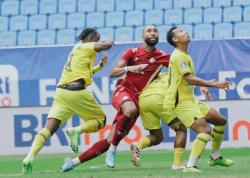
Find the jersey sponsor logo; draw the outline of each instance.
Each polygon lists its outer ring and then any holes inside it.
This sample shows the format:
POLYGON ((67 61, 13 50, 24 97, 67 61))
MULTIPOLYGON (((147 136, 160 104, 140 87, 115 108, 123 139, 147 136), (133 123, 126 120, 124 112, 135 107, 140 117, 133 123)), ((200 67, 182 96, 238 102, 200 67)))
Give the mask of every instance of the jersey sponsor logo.
POLYGON ((132 48, 132 52, 135 53, 138 51, 138 48, 132 48))
POLYGON ((187 68, 187 64, 185 62, 181 62, 180 67, 183 68, 187 68))
POLYGON ((150 63, 153 63, 157 60, 155 58, 151 57, 149 60, 150 63))

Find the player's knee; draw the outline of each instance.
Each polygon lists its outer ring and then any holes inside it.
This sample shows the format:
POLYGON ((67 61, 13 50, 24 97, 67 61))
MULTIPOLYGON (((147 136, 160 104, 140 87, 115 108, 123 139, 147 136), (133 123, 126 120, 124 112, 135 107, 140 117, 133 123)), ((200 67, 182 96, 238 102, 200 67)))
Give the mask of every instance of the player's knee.
POLYGON ((123 111, 123 113, 126 117, 131 118, 135 117, 137 115, 137 111, 136 107, 128 107, 130 108, 125 108, 123 111))

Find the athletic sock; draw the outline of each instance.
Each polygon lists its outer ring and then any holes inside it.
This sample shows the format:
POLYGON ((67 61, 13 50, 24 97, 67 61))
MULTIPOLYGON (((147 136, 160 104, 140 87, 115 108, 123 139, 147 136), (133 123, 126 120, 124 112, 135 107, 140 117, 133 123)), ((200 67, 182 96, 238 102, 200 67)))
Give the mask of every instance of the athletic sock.
POLYGON ((104 123, 100 120, 101 121, 94 119, 90 120, 89 120, 84 123, 84 124, 77 127, 76 126, 76 130, 80 133, 86 133, 95 132, 99 130, 99 129, 104 127, 104 123))
POLYGON ((183 159, 184 155, 184 150, 185 152, 184 148, 174 148, 174 152, 173 165, 174 165, 178 166, 182 164, 183 159))
POLYGON ((225 126, 214 126, 213 130, 212 131, 212 158, 215 159, 219 158, 220 156, 220 149, 222 141, 223 141, 224 135, 225 126))
POLYGON ((145 137, 141 138, 138 142, 138 145, 140 149, 145 149, 143 148, 150 147, 151 146, 151 142, 149 137, 145 137))

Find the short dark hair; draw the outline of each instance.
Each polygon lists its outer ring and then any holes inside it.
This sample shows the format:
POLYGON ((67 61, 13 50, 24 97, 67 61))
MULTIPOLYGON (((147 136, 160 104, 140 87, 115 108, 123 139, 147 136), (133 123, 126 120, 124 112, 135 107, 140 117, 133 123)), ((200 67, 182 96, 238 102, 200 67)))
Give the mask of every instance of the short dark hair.
POLYGON ((90 34, 99 35, 99 34, 96 29, 92 28, 86 28, 83 30, 82 31, 79 36, 76 37, 77 42, 78 41, 82 40, 82 41, 86 39, 90 34))
POLYGON ((168 32, 167 33, 167 39, 166 39, 168 42, 169 43, 173 46, 176 47, 176 45, 172 38, 173 38, 174 35, 173 30, 177 29, 177 27, 175 26, 171 28, 170 28, 168 32))

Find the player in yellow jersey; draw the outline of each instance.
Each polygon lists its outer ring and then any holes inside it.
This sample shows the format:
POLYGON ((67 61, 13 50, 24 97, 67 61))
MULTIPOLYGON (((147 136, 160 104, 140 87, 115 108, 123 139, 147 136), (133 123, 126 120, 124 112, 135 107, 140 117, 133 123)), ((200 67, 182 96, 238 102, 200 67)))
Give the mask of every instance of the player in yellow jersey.
POLYGON ((171 118, 172 114, 175 114, 185 126, 194 130, 197 134, 196 138, 193 142, 191 152, 187 166, 182 172, 202 172, 196 166, 198 159, 202 154, 208 141, 210 140, 212 134, 212 151, 209 162, 209 165, 214 166, 214 165, 229 166, 233 164, 233 161, 228 159, 223 159, 220 155, 219 151, 223 138, 224 131, 226 123, 226 119, 219 113, 215 110, 207 107, 194 98, 194 85, 205 87, 215 87, 226 90, 230 87, 230 83, 226 81, 221 82, 214 80, 205 80, 198 78, 195 74, 194 66, 191 57, 188 53, 189 36, 188 32, 176 27, 172 27, 167 34, 167 41, 176 48, 171 55, 169 69, 169 78, 168 82, 169 86, 166 95, 164 103, 164 114, 166 118, 171 118), (214 125, 212 133, 207 123, 210 123, 214 125), (202 114, 200 107, 207 111, 206 115, 202 114))
POLYGON ((184 151, 186 143, 186 139, 187 129, 177 118, 173 117, 167 120, 162 114, 163 108, 163 103, 166 91, 168 87, 168 76, 165 72, 165 74, 161 74, 148 85, 142 92, 139 97, 139 103, 141 120, 143 125, 145 129, 149 131, 149 135, 140 139, 138 143, 133 143, 130 145, 131 149, 131 160, 135 166, 139 166, 140 162, 141 150, 147 147, 160 144, 163 140, 163 135, 160 120, 167 124, 176 132, 176 136, 174 146, 174 158, 173 162, 172 169, 184 169, 183 161, 184 151))
MULTIPOLYGON (((85 121, 83 125, 78 127, 77 132, 81 133, 84 132, 95 132, 104 127, 105 126, 106 118, 102 109, 93 96, 86 88, 92 81, 92 75, 103 67, 109 57, 104 56, 98 66, 93 67, 96 59, 96 53, 111 48, 114 43, 108 40, 104 41, 99 41, 100 37, 99 33, 94 28, 85 28, 77 38, 80 42, 74 46, 64 67, 59 83, 58 83, 53 103, 44 127, 36 135, 28 154, 22 162, 23 168, 23 173, 27 173, 32 172, 32 164, 36 156, 44 145, 45 141, 51 137, 61 125, 65 122, 74 114, 78 114, 85 121)), ((75 134, 68 130, 67 132, 70 137, 71 141, 76 139, 72 138, 75 134)), ((78 151, 78 147, 74 147, 74 144, 71 143, 73 151, 78 151)))

